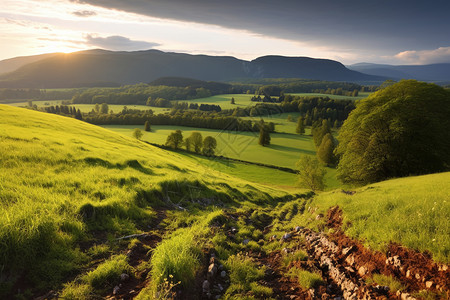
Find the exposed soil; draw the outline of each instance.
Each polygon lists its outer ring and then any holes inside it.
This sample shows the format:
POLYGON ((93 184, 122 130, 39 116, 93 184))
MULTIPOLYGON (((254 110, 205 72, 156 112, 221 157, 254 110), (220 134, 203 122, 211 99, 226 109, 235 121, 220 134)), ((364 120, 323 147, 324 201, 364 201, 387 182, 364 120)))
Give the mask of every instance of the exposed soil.
POLYGON ((350 238, 342 232, 342 210, 338 207, 333 207, 328 211, 326 223, 328 227, 334 229, 334 233, 327 235, 299 227, 289 233, 290 237, 285 240, 290 242, 291 248, 285 248, 280 251, 274 251, 269 254, 261 253, 249 253, 258 263, 267 267, 266 277, 259 283, 273 289, 273 298, 280 299, 415 299, 412 294, 419 291, 428 290, 438 299, 450 299, 449 293, 450 274, 447 265, 439 265, 433 261, 428 253, 421 253, 396 244, 389 245, 387 253, 371 250, 363 246, 360 242, 350 238), (294 267, 321 274, 324 282, 308 290, 303 290, 295 278, 288 275, 288 270, 294 267), (404 285, 405 289, 401 291, 390 291, 388 287, 367 284, 365 280, 374 274, 381 274, 393 277, 404 285), (306 261, 294 261, 288 266, 282 266, 282 260, 284 256, 299 249, 305 250, 309 256, 306 261))
MULTIPOLYGON (((166 209, 156 209, 157 216, 148 227, 155 229, 145 234, 140 235, 136 237, 139 241, 130 249, 126 253, 129 263, 132 267, 136 267, 143 263, 148 263, 151 258, 151 249, 155 248, 162 239, 161 236, 163 232, 160 225, 166 217, 166 209)), ((147 268, 135 274, 135 276, 129 278, 121 283, 118 290, 115 294, 113 292, 106 296, 105 299, 132 299, 138 295, 142 289, 148 285, 149 281, 147 278, 150 269, 147 268)))

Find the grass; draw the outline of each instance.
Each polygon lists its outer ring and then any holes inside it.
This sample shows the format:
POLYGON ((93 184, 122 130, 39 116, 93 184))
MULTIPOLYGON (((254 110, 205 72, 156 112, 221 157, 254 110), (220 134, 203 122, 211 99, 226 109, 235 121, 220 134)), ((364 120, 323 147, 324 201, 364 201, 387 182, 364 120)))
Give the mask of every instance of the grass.
MULTIPOLYGON (((213 197, 218 201, 225 201, 232 195, 240 198, 253 197, 259 201, 270 198, 266 195, 287 195, 285 192, 230 176, 211 169, 198 171, 198 164, 172 152, 167 152, 138 141, 74 119, 4 105, 0 105, 0 164, 2 168, 0 175, 0 261, 8 281, 0 284, 0 294, 8 293, 20 273, 37 289, 54 288, 69 274, 79 271, 89 255, 77 248, 79 242, 95 239, 94 233, 99 230, 111 238, 139 232, 150 224, 155 215, 152 206, 159 206, 170 193, 173 201, 183 200, 173 196, 189 190, 190 185, 196 188, 193 197, 213 197)), ((97 253, 106 253, 106 249, 98 249, 97 253)), ((187 204, 193 198, 184 198, 187 204)))
MULTIPOLYGON (((263 147, 258 144, 258 134, 247 132, 228 132, 217 130, 179 126, 162 126, 154 125, 151 132, 145 132, 141 140, 164 145, 168 135, 177 129, 182 130, 184 138, 188 136, 195 131, 200 132, 204 138, 209 135, 214 137, 217 141, 216 155, 222 155, 228 157, 252 162, 275 165, 294 169, 296 163, 301 155, 315 155, 315 148, 311 136, 290 134, 286 133, 275 133, 271 134, 271 145, 267 147, 263 147)), ((276 185, 287 186, 296 186, 296 178, 295 174, 286 174, 272 170, 261 170, 252 166, 246 165, 245 168, 239 169, 237 164, 220 161, 214 161, 203 159, 196 157, 194 161, 201 163, 228 174, 249 180, 264 183, 272 183, 276 185), (270 173, 270 178, 265 175, 270 173)), ((135 126, 117 125, 108 125, 102 127, 130 137, 135 126)), ((336 178, 336 170, 331 168, 327 168, 326 182, 328 189, 340 187, 341 185, 336 178)))
POLYGON ((257 283, 257 281, 263 278, 265 273, 265 266, 258 267, 251 258, 239 254, 230 256, 224 263, 225 267, 229 270, 230 281, 230 285, 225 294, 223 299, 237 299, 249 293, 252 295, 266 298, 272 294, 272 290, 270 288, 264 287, 257 283))
POLYGON ((221 106, 222 110, 229 109, 240 108, 244 108, 249 106, 253 106, 258 102, 253 102, 249 100, 255 95, 251 94, 220 94, 222 95, 217 95, 205 98, 196 99, 192 100, 181 100, 177 102, 183 102, 203 104, 212 104, 221 106), (235 98, 235 105, 231 104, 231 98, 235 98))
POLYGON ((367 279, 366 280, 367 284, 370 285, 374 285, 387 286, 392 293, 396 293, 397 291, 401 291, 405 289, 405 286, 404 286, 397 280, 393 277, 380 274, 373 274, 373 276, 367 279))
POLYGON ((395 242, 420 251, 429 251, 435 260, 445 263, 450 262, 450 224, 447 219, 450 214, 449 192, 450 172, 396 179, 376 183, 355 189, 355 195, 347 195, 338 190, 320 194, 314 198, 310 204, 311 212, 307 212, 298 215, 291 220, 289 226, 294 226, 304 224, 317 228, 323 221, 315 221, 315 216, 320 213, 325 215, 328 208, 338 205, 343 211, 343 221, 346 233, 353 237, 364 241, 366 245, 373 249, 384 250, 389 242, 395 242))
MULTIPOLYGON (((132 105, 134 104, 128 105, 120 105, 108 104, 109 110, 115 113, 121 112, 125 106, 129 109, 148 110, 150 109, 153 110, 154 114, 165 113, 170 111, 170 108, 152 107, 144 105, 132 105)), ((32 101, 32 105, 36 105, 39 107, 47 107, 51 106, 60 105, 65 101, 71 101, 69 100, 41 100, 39 101, 32 101)), ((90 112, 95 108, 95 104, 67 104, 81 110, 82 113, 86 113, 90 112)), ((14 103, 7 104, 16 107, 27 107, 29 102, 18 102, 14 103)))
POLYGON ((321 284, 323 283, 322 277, 319 274, 310 272, 306 270, 302 270, 293 268, 291 270, 295 275, 298 279, 299 285, 305 290, 307 290, 311 288, 315 288, 321 284))
POLYGON ((289 93, 290 95, 304 97, 328 97, 331 99, 346 99, 355 100, 364 98, 369 97, 367 96, 371 93, 358 93, 360 94, 356 97, 347 96, 339 95, 326 94, 316 93, 289 93))
POLYGON ((132 268, 128 265, 126 255, 117 255, 119 256, 114 256, 101 264, 95 269, 89 272, 82 277, 82 281, 90 286, 95 289, 104 289, 113 287, 120 282, 120 275, 124 273, 130 275, 132 274, 132 268))

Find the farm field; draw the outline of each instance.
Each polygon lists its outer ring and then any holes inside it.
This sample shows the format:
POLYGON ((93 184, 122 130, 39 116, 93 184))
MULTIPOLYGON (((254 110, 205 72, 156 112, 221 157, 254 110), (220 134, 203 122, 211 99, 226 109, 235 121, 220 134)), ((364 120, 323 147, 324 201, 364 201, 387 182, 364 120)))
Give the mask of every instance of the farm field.
MULTIPOLYGON (((308 155, 315 156, 315 149, 311 136, 280 133, 271 133, 271 145, 268 147, 263 147, 258 144, 258 139, 259 135, 251 132, 227 132, 216 130, 197 128, 178 126, 152 126, 152 132, 144 132, 142 140, 157 144, 164 145, 169 134, 178 129, 183 132, 183 137, 188 137, 192 132, 196 131, 201 133, 203 137, 212 136, 217 139, 217 144, 216 155, 220 155, 246 161, 273 165, 295 169, 295 164, 301 155, 308 155)), ((115 125, 106 125, 102 127, 131 137, 133 129, 137 126, 115 125)), ((329 189, 341 186, 335 177, 335 169, 327 168, 326 182, 329 189)), ((287 185, 295 184, 291 179, 287 185)))
MULTIPOLYGON (((152 107, 144 105, 120 105, 108 104, 109 110, 112 110, 115 114, 123 110, 124 106, 128 106, 126 107, 130 109, 146 110, 151 109, 155 114, 164 113, 171 110, 167 108, 152 107)), ((33 105, 37 105, 39 107, 47 107, 51 106, 60 105, 65 101, 70 101, 68 100, 52 100, 54 101, 46 100, 41 101, 32 101, 33 105)), ((95 104, 67 104, 81 110, 82 113, 86 113, 90 112, 95 108, 95 104)), ((18 107, 25 107, 28 105, 27 102, 19 102, 15 103, 11 103, 7 105, 18 107)))
POLYGON ((251 94, 220 94, 222 95, 217 95, 205 98, 196 99, 190 100, 180 100, 177 102, 183 102, 203 104, 209 104, 220 105, 222 109, 231 109, 239 107, 244 108, 249 106, 253 106, 257 103, 249 100, 255 95, 251 94), (235 98, 235 105, 231 104, 231 98, 235 98))
POLYGON ((286 93, 294 96, 307 97, 327 97, 331 99, 335 99, 339 100, 341 99, 350 100, 348 99, 353 100, 362 99, 368 97, 370 93, 368 92, 362 92, 356 97, 347 96, 339 95, 326 94, 318 93, 286 93))

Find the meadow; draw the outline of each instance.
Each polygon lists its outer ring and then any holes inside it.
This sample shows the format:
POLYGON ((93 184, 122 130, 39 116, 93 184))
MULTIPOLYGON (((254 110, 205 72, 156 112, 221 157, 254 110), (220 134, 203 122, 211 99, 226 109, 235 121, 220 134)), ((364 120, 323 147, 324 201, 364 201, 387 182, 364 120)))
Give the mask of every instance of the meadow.
MULTIPOLYGON (((243 163, 209 158, 186 152, 166 151, 127 136, 134 127, 116 128, 119 133, 70 118, 0 104, 0 241, 0 263, 3 267, 0 282, 0 295, 4 298, 33 298, 53 289, 64 299, 104 298, 110 296, 119 276, 125 273, 133 278, 138 299, 153 299, 157 293, 170 292, 173 286, 184 291, 194 291, 195 279, 209 259, 205 254, 213 246, 229 277, 229 285, 224 294, 225 299, 242 298, 249 295, 256 298, 269 298, 275 291, 261 283, 269 267, 244 253, 279 254, 284 247, 300 247, 302 243, 270 241, 272 234, 280 236, 298 226, 304 226, 327 233, 334 232, 325 226, 327 211, 338 204, 343 213, 343 230, 349 235, 360 240, 371 249, 384 251, 391 241, 414 249, 431 252, 435 261, 450 263, 449 190, 450 172, 390 180, 352 189, 350 193, 343 193, 342 188, 315 194, 293 187, 294 174, 243 163), (121 239, 129 234, 145 234, 156 239, 145 245, 145 239, 121 239), (139 262, 124 254, 142 248, 139 262), (232 239, 227 237, 231 227, 237 232, 232 239)), ((281 154, 293 143, 309 155, 315 155, 311 137, 284 133, 273 134, 274 148, 251 144, 256 137, 237 133, 228 134, 231 145, 239 150, 239 139, 250 140, 248 159, 263 159, 265 163, 289 162, 291 158, 281 154)), ((167 134, 175 129, 154 127, 154 132, 145 133, 144 139, 160 139, 164 142, 167 134)), ((315 274, 301 271, 294 274, 307 287, 315 274)), ((290 256, 281 256, 288 265, 290 259, 305 260, 308 255, 298 250, 290 256)), ((201 131, 204 137, 214 131, 184 128, 185 137, 192 131, 201 131)))

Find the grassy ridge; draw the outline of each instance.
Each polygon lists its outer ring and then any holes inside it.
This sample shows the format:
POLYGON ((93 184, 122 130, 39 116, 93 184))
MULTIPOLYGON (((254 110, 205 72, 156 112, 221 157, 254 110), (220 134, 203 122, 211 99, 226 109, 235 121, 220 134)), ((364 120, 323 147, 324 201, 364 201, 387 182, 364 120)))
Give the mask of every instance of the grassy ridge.
POLYGON ((338 205, 342 208, 344 228, 349 235, 363 241, 372 249, 383 250, 389 242, 395 242, 417 250, 431 252, 434 259, 446 263, 450 262, 450 224, 448 220, 450 213, 450 172, 422 176, 410 177, 390 180, 369 185, 354 190, 356 194, 350 195, 343 193, 339 190, 320 194, 309 204, 311 213, 299 214, 292 220, 291 225, 308 224, 316 228, 323 221, 316 221, 314 217, 320 213, 325 215, 328 208, 338 205))
POLYGON ((189 202, 192 197, 212 197, 220 202, 246 198, 265 199, 285 193, 263 186, 250 187, 249 182, 212 170, 197 170, 197 164, 174 153, 167 152, 138 141, 74 119, 7 106, 0 105, 0 219, 0 263, 7 280, 0 283, 0 290, 6 291, 16 281, 25 276, 37 286, 54 286, 67 274, 88 258, 85 252, 76 247, 76 243, 92 239, 92 231, 101 230, 112 237, 137 232, 151 222, 154 215, 152 206, 159 205, 170 193, 171 202, 189 202), (202 176, 207 171, 208 177, 202 176))

